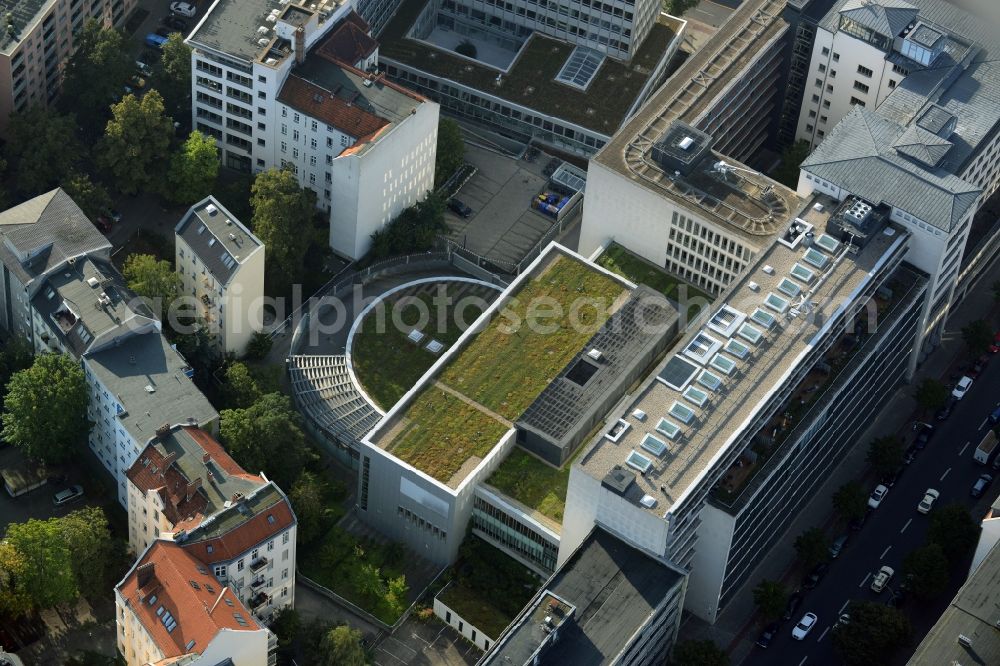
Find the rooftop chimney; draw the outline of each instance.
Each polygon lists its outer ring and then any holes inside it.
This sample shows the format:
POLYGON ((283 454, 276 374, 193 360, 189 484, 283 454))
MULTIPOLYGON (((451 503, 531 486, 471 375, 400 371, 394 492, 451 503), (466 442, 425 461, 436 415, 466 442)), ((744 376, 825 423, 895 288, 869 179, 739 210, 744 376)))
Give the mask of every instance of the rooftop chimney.
POLYGON ((210 454, 206 452, 203 456, 203 463, 208 464, 211 460, 211 456, 210 454))
POLYGON ((294 47, 296 63, 298 65, 302 65, 306 57, 305 46, 305 32, 304 27, 299 26, 295 31, 294 40, 294 47))
POLYGON ((244 499, 244 495, 241 492, 237 492, 232 495, 231 500, 234 504, 236 504, 240 502, 244 499))
POLYGON ((152 581, 155 578, 154 563, 150 562, 138 567, 136 571, 137 582, 139 589, 146 587, 148 583, 152 581))
POLYGON ((185 496, 187 501, 190 501, 194 495, 201 486, 202 482, 201 477, 197 477, 192 481, 188 483, 185 496))
POLYGON ((160 427, 156 429, 155 434, 157 438, 162 439, 166 438, 170 433, 172 429, 169 423, 163 423, 160 427))
POLYGON ((177 456, 176 452, 169 452, 164 458, 161 467, 163 473, 176 461, 177 456))

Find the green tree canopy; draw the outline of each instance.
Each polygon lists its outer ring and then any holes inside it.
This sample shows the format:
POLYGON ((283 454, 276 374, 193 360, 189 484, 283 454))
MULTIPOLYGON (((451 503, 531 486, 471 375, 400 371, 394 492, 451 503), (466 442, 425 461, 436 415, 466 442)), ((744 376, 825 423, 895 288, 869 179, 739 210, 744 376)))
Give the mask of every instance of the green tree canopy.
POLYGON ((753 598, 759 612, 766 622, 774 621, 781 617, 790 596, 782 582, 764 579, 753 590, 753 598))
POLYGON ((959 503, 952 503, 932 511, 928 537, 928 542, 935 543, 940 546, 948 560, 953 565, 961 561, 978 542, 980 526, 972 517, 967 507, 959 503))
POLYGON ((464 162, 464 141, 460 126, 456 121, 442 116, 439 120, 436 149, 435 178, 435 185, 442 185, 464 162))
POLYGON ((829 545, 829 541, 824 532, 820 528, 814 527, 806 530, 797 537, 794 543, 794 547, 800 560, 807 569, 810 569, 828 558, 829 545))
MULTIPOLYGON (((224 373, 224 390, 227 406, 240 409, 248 408, 261 397, 263 393, 257 381, 246 364, 239 362, 233 362, 228 365, 224 373)), ((300 518, 300 539, 301 537, 301 516, 300 518)))
POLYGON ((126 258, 122 272, 127 281, 129 288, 139 296, 144 298, 152 310, 159 315, 167 311, 170 305, 178 296, 182 283, 181 277, 176 273, 170 263, 165 260, 158 260, 153 255, 145 254, 132 254, 126 258))
POLYGON ((384 228, 372 234, 372 253, 377 258, 429 250, 434 244, 437 234, 448 229, 444 219, 445 202, 440 196, 431 193, 422 201, 404 210, 384 228))
POLYGON ((962 329, 962 336, 970 354, 973 356, 978 356, 986 352, 993 340, 994 334, 989 324, 986 320, 980 319, 971 322, 962 329))
POLYGON ((933 378, 924 378, 916 388, 914 392, 914 397, 921 409, 926 412, 931 411, 935 411, 943 407, 947 402, 950 395, 950 392, 944 384, 938 380, 933 378))
POLYGON ((370 563, 366 563, 361 566, 357 574, 358 578, 357 583, 358 591, 373 604, 385 596, 386 590, 386 586, 383 580, 380 568, 370 563))
POLYGON ((892 473, 902 465, 905 452, 901 439, 895 436, 885 436, 874 440, 870 443, 866 459, 872 466, 877 475, 882 475, 892 473))
POLYGON ((108 114, 108 106, 121 99, 124 87, 134 68, 129 42, 121 31, 114 29, 104 29, 95 19, 88 19, 81 30, 73 36, 74 50, 66 64, 59 107, 65 112, 74 112, 87 137, 95 139, 99 136, 108 114))
POLYGON ((40 609, 71 601, 79 595, 78 585, 73 569, 73 553, 62 532, 61 519, 53 518, 45 521, 32 519, 25 523, 13 523, 7 526, 6 540, 23 559, 24 565, 15 587, 31 599, 32 606, 40 609))
POLYGON ((174 31, 168 35, 166 43, 160 49, 161 57, 154 74, 157 90, 162 94, 168 114, 175 118, 179 118, 190 113, 191 69, 191 49, 184 42, 184 35, 174 31))
POLYGON ((777 181, 792 189, 796 189, 800 172, 800 165, 808 156, 810 152, 809 142, 800 140, 784 148, 782 152, 780 165, 773 174, 773 178, 777 181))
POLYGON ((325 655, 323 666, 365 666, 366 662, 365 650, 361 643, 362 639, 361 632, 346 625, 341 625, 329 631, 324 638, 322 644, 322 650, 325 655))
POLYGON ((298 181, 290 169, 270 169, 257 175, 251 189, 251 205, 253 209, 253 231, 265 245, 270 273, 275 278, 283 277, 282 283, 299 279, 302 264, 308 244, 309 231, 315 210, 315 193, 298 185, 298 181))
POLYGON ((699 4, 699 0, 663 0, 663 6, 666 12, 673 16, 680 17, 685 13, 699 4))
POLYGON ((99 215, 105 214, 111 208, 112 202, 106 189, 99 183, 93 181, 90 176, 82 172, 74 171, 62 183, 62 187, 87 216, 92 221, 96 221, 99 215))
POLYGON ((63 540, 72 554, 72 569, 80 592, 86 596, 93 597, 105 594, 108 588, 117 582, 108 579, 109 567, 112 560, 112 542, 110 538, 107 519, 103 511, 96 507, 87 507, 71 512, 59 520, 63 540))
POLYGON ((908 641, 911 631, 910 623, 907 617, 895 608, 872 602, 851 602, 849 609, 851 620, 850 624, 838 626, 832 634, 835 648, 849 666, 865 666, 890 662, 894 653, 908 641))
POLYGON ((189 205, 201 200, 212 193, 219 170, 218 150, 214 138, 195 130, 172 157, 168 179, 170 186, 167 197, 174 202, 189 205))
POLYGON ((322 534, 326 523, 327 509, 324 499, 324 485, 318 476, 307 470, 302 472, 291 488, 289 495, 298 522, 297 533, 300 542, 306 544, 311 543, 322 534))
POLYGON ((221 414, 220 434, 230 453, 247 471, 254 473, 263 471, 280 486, 290 488, 298 477, 306 463, 312 459, 314 454, 307 447, 305 436, 300 426, 299 416, 288 397, 279 393, 270 393, 263 396, 248 408, 223 410, 221 414))
POLYGON ((928 600, 939 597, 947 590, 949 581, 948 560, 944 551, 939 544, 931 542, 913 551, 904 559, 903 572, 908 576, 912 574, 912 592, 921 599, 928 600))
POLYGON ((14 374, 7 386, 2 419, 4 439, 22 449, 29 458, 48 463, 59 463, 73 458, 79 454, 80 443, 90 429, 87 413, 89 394, 81 366, 67 355, 43 354, 35 358, 32 366, 14 374))
POLYGON ((729 666, 730 662, 729 657, 725 651, 720 648, 711 640, 689 640, 680 641, 674 646, 671 663, 677 666, 729 666))
POLYGON ((31 596, 21 583, 27 579, 28 564, 23 557, 9 541, 0 541, 0 614, 15 618, 25 614, 31 610, 33 605, 33 600, 31 596))
POLYGON ((868 495, 862 486, 855 480, 841 485, 832 497, 834 509, 841 518, 848 522, 863 518, 867 510, 867 499, 868 495))
POLYGON ((11 114, 8 130, 8 140, 5 152, 11 163, 18 190, 26 197, 32 197, 45 192, 66 181, 76 165, 81 161, 85 153, 83 145, 77 137, 77 122, 74 116, 60 114, 53 110, 41 108, 31 108, 24 112, 11 114))
POLYGON ((30 345, 25 339, 18 337, 11 337, 0 352, 0 387, 5 387, 14 374, 31 366, 34 360, 34 356, 30 345))
POLYGON ((100 165, 107 169, 117 188, 123 193, 134 194, 143 189, 154 188, 166 167, 173 130, 172 120, 165 115, 162 97, 157 91, 151 90, 139 99, 129 93, 118 103, 112 106, 112 119, 108 121, 98 154, 100 165))

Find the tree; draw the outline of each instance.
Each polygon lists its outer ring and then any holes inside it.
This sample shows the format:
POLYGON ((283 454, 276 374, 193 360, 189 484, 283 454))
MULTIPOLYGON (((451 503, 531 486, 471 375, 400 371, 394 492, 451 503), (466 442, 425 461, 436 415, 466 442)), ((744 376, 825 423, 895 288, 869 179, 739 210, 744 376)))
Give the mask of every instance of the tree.
POLYGON ((849 624, 839 626, 835 629, 833 638, 835 648, 849 666, 867 666, 873 664, 890 662, 894 652, 908 642, 911 631, 909 619, 895 608, 872 602, 851 602, 849 609, 851 620, 849 624))
MULTIPOLYGON (((262 396, 262 392, 256 380, 251 373, 247 365, 241 362, 234 362, 228 365, 224 373, 224 379, 225 383, 224 390, 227 405, 234 408, 244 409, 249 407, 262 396)), ((300 537, 301 535, 301 516, 300 518, 300 537)))
POLYGON ((808 156, 810 152, 809 142, 801 140, 785 147, 782 153, 780 166, 774 171, 773 178, 779 182, 794 190, 797 186, 800 170, 800 165, 808 156))
POLYGON ((406 606, 406 596, 409 590, 405 575, 402 574, 395 578, 388 579, 386 586, 385 599, 386 603, 394 615, 401 615, 406 606))
POLYGON ((879 476, 892 473, 902 465, 905 452, 902 442, 897 436, 886 436, 873 440, 870 444, 866 459, 879 476))
POLYGON ((364 666, 366 662, 365 650, 362 644, 362 636, 361 632, 346 625, 341 625, 329 631, 324 638, 322 644, 322 650, 325 654, 323 666, 364 666))
POLYGON ((960 503, 953 503, 935 510, 931 515, 930 525, 927 538, 929 543, 935 543, 941 547, 950 564, 954 565, 961 561, 978 542, 980 525, 972 519, 968 509, 960 503))
POLYGON ((911 552, 904 560, 903 569, 908 578, 912 575, 911 589, 916 596, 924 600, 934 599, 942 595, 947 589, 949 581, 948 560, 943 550, 939 544, 931 542, 911 552))
POLYGON ((697 6, 700 0, 663 0, 664 10, 672 16, 680 17, 689 10, 697 6))
POLYGON ((730 662, 728 655, 711 640, 689 640, 677 642, 673 650, 672 663, 678 666, 729 666, 730 662))
POLYGON ((297 638, 302 628, 302 622, 300 614, 291 607, 284 607, 276 612, 271 623, 270 629, 277 637, 281 646, 287 646, 297 638))
POLYGON ((191 68, 191 49, 184 42, 184 35, 174 31, 167 36, 167 40, 160 49, 161 57, 154 76, 157 88, 164 98, 164 105, 170 115, 177 118, 190 114, 191 68))
POLYGON ((122 97, 123 87, 134 69, 129 42, 121 31, 114 29, 104 29, 95 19, 88 19, 81 30, 73 37, 74 51, 67 61, 60 100, 60 106, 64 112, 75 112, 86 137, 96 140, 103 128, 109 105, 116 102, 122 97))
POLYGON ((146 300, 148 306, 158 315, 167 310, 172 302, 178 297, 182 283, 180 276, 176 273, 169 262, 165 260, 158 260, 153 255, 145 254, 132 254, 126 258, 122 272, 127 281, 129 288, 139 296, 146 300))
POLYGON ((308 231, 315 208, 315 192, 299 187, 296 177, 289 169, 271 169, 258 174, 251 189, 251 205, 253 209, 253 230, 267 248, 268 266, 272 268, 272 275, 293 281, 298 278, 308 243, 308 231))
POLYGON ((19 617, 32 609, 32 598, 19 582, 25 579, 26 575, 27 563, 24 558, 9 541, 0 541, 0 616, 19 617))
POLYGON ((774 621, 781 617, 788 600, 788 593, 782 582, 764 579, 753 590, 753 598, 758 610, 766 622, 774 621))
POLYGON ((13 523, 7 526, 6 540, 23 559, 24 566, 16 583, 17 590, 31 598, 32 607, 47 608, 57 604, 71 601, 78 596, 77 580, 73 570, 73 554, 61 532, 60 518, 53 518, 45 521, 32 519, 25 523, 13 523))
POLYGON ((358 571, 357 588, 360 593, 372 602, 374 602, 384 597, 386 590, 381 574, 381 569, 370 563, 367 563, 362 565, 358 571))
POLYGON ((835 492, 832 498, 834 509, 841 518, 848 522, 860 519, 867 513, 867 494, 864 489, 859 483, 853 481, 844 484, 835 492))
POLYGON ((168 160, 170 143, 173 132, 172 120, 165 115, 162 97, 157 91, 151 90, 139 99, 129 93, 118 103, 112 106, 112 119, 108 121, 98 154, 98 163, 108 170, 118 189, 123 193, 132 194, 155 185, 168 160))
MULTIPOLYGON (((168 179, 170 186, 167 197, 174 202, 189 205, 201 200, 212 193, 219 169, 218 149, 214 138, 195 130, 172 157, 168 179)), ((172 37, 178 33, 172 33, 172 37)))
POLYGON ((935 411, 943 407, 949 399, 950 392, 946 386, 938 380, 933 378, 924 378, 914 391, 914 397, 921 409, 926 412, 935 411))
POLYGON ((971 322, 962 329, 962 336, 971 356, 978 356, 986 352, 993 340, 993 332, 988 322, 982 319, 971 322))
POLYGON ((53 110, 41 108, 32 108, 24 112, 11 115, 6 153, 11 162, 18 190, 25 196, 30 197, 46 192, 65 181, 84 155, 84 147, 77 137, 77 122, 73 115, 62 115, 53 110))
POLYGON ((827 538, 823 531, 819 528, 814 527, 805 531, 797 537, 794 543, 794 547, 800 559, 805 567, 809 569, 826 560, 828 555, 829 543, 827 538))
POLYGON ((445 201, 438 195, 430 193, 424 200, 404 210, 384 228, 372 234, 372 253, 377 258, 393 255, 430 250, 438 233, 447 229, 444 219, 445 201))
POLYGON ((87 413, 89 394, 81 366, 66 355, 43 354, 35 358, 31 367, 14 374, 7 386, 2 419, 4 438, 23 450, 28 457, 46 463, 60 463, 78 455, 78 445, 90 428, 87 413))
POLYGON ((117 581, 108 581, 109 566, 112 562, 112 542, 110 538, 107 519, 103 511, 96 507, 87 507, 68 514, 59 521, 61 535, 72 555, 72 568, 80 592, 89 597, 95 597, 102 594, 117 581))
POLYGON ((263 396, 248 408, 223 410, 221 414, 220 434, 230 453, 244 469, 253 472, 263 471, 280 486, 290 488, 312 456, 306 444, 305 436, 300 426, 299 416, 292 405, 289 397, 278 393, 270 393, 263 396))
POLYGON ((30 345, 25 339, 18 337, 11 337, 0 353, 0 387, 6 387, 9 381, 14 374, 31 366, 34 360, 34 356, 30 345))
MULTIPOLYGON (((457 122, 449 118, 442 117, 439 119, 436 149, 435 178, 435 185, 438 186, 444 183, 464 162, 464 152, 465 146, 461 128, 457 122)), ((459 49, 455 49, 459 52, 468 55, 459 49)), ((469 57, 475 57, 475 53, 469 57)))
POLYGON ((96 220, 98 216, 104 214, 111 208, 112 202, 107 190, 100 184, 93 181, 90 176, 82 172, 74 171, 62 183, 62 187, 87 216, 91 221, 96 220))
POLYGON ((262 331, 258 331, 253 334, 247 345, 245 352, 245 357, 254 360, 262 360, 268 355, 273 345, 273 341, 270 335, 262 331))
POLYGON ((309 544, 322 534, 327 514, 324 498, 324 485, 317 475, 309 471, 303 471, 290 489, 289 498, 298 521, 297 534, 301 543, 309 544))

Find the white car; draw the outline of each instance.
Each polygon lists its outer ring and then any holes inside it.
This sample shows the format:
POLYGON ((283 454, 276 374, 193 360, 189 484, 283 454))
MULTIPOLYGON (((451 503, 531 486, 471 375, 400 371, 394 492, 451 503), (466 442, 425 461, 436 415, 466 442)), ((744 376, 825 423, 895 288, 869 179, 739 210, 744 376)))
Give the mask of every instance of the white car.
POLYGON ((806 613, 792 631, 792 637, 797 640, 804 640, 815 625, 817 621, 817 616, 812 613, 806 613))
POLYGON ((877 593, 881 592, 894 574, 894 570, 888 566, 882 566, 878 573, 875 577, 871 585, 871 590, 877 593))
POLYGON ((928 488, 923 498, 918 504, 917 511, 922 514, 926 514, 930 512, 936 500, 939 496, 939 492, 932 488, 928 488))
POLYGON ((868 500, 868 506, 873 509, 877 509, 878 508, 888 492, 888 487, 880 483, 873 491, 868 500))
POLYGON ((963 376, 953 390, 951 395, 957 400, 961 400, 966 395, 974 380, 968 376, 963 376))
POLYGON ((196 7, 186 2, 174 2, 170 4, 170 10, 174 13, 178 15, 190 18, 195 17, 197 11, 196 7))

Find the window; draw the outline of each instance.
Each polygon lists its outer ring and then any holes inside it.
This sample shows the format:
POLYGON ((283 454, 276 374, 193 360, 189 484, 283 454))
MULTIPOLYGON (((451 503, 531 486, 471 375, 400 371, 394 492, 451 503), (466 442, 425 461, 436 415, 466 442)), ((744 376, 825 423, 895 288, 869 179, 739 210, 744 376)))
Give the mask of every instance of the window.
POLYGON ((822 123, 826 123, 828 120, 828 116, 822 115, 824 116, 820 116, 820 122, 822 123))
POLYGON ((282 580, 283 580, 287 579, 289 574, 289 569, 285 567, 282 571, 282 580))
POLYGON ((813 94, 812 97, 812 102, 814 103, 818 103, 820 100, 820 96, 816 94, 813 94))
POLYGON ((822 138, 825 136, 825 132, 822 130, 818 130, 817 132, 817 136, 820 138, 822 138))
POLYGON ((824 100, 823 104, 823 108, 828 109, 830 108, 831 104, 832 103, 828 100, 824 100))
POLYGON ((818 70, 821 73, 826 71, 826 69, 827 69, 825 64, 820 64, 818 70))
POLYGON ((259 81, 257 82, 266 83, 267 81, 266 76, 262 75, 258 75, 257 80, 259 81))
POLYGON ((261 99, 266 99, 266 93, 262 91, 261 91, 259 92, 258 93, 258 98, 261 99))
POLYGON ((318 125, 317 121, 313 120, 311 122, 311 130, 315 133, 318 129, 318 125))
POLYGON ((825 47, 823 47, 821 53, 823 57, 828 56, 830 52, 829 48, 825 47))
POLYGON ((826 89, 827 92, 833 92, 833 88, 832 84, 827 84, 826 89))
POLYGON ((224 579, 226 576, 226 570, 225 565, 214 565, 214 573, 217 578, 224 579))
POLYGON ((243 571, 244 569, 244 559, 241 558, 237 563, 237 571, 243 571))
POLYGON ((894 80, 889 78, 888 82, 888 86, 890 89, 894 89, 898 83, 894 80))
POLYGON ((833 55, 833 59, 835 62, 839 62, 840 55, 838 53, 834 52, 833 55))
POLYGON ((281 112, 281 116, 283 117, 287 117, 287 109, 286 107, 282 107, 281 112))
POLYGON ((850 103, 853 107, 853 105, 857 105, 861 107, 865 107, 865 102, 857 98, 852 96, 850 100, 850 103))
POLYGON ((829 77, 832 78, 836 78, 837 72, 836 70, 831 69, 829 73, 829 77))
POLYGON ((809 118, 815 118, 817 114, 815 110, 810 110, 808 113, 809 118))
POLYGON ((894 64, 892 68, 892 72, 905 76, 908 74, 908 70, 904 67, 898 64, 894 64))
POLYGON ((864 93, 868 93, 870 88, 865 84, 855 80, 853 88, 864 93))
POLYGON ((815 87, 822 87, 823 83, 822 79, 820 78, 816 78, 814 82, 815 87))
POLYGON ((300 122, 300 114, 298 113, 294 113, 293 116, 293 122, 297 124, 300 122))
POLYGON ((267 547, 267 551, 273 551, 274 547, 274 540, 270 540, 272 541, 269 541, 267 547))
POLYGON ((262 116, 266 116, 266 109, 263 107, 258 107, 257 109, 257 113, 262 116))
POLYGON ((287 135, 287 125, 283 123, 282 122, 281 129, 281 134, 283 135, 287 135))
POLYGON ((806 132, 811 133, 814 131, 814 126, 811 124, 807 124, 806 127, 806 132))
POLYGON ((289 541, 289 534, 290 533, 286 532, 283 534, 282 543, 286 545, 289 541))
POLYGON ((858 65, 857 73, 867 78, 871 78, 873 74, 873 70, 870 69, 862 65, 858 65))
POLYGON ((317 162, 316 156, 311 154, 310 159, 310 165, 312 166, 316 166, 317 162))

